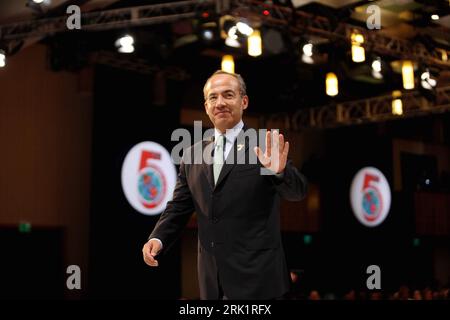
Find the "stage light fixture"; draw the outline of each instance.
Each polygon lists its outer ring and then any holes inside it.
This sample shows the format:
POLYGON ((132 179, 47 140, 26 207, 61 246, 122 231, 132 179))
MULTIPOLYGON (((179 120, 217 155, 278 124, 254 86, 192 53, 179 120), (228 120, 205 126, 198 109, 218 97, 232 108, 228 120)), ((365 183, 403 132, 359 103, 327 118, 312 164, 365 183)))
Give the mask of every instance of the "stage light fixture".
POLYGON ((134 52, 134 38, 130 35, 126 35, 116 40, 115 45, 118 50, 118 52, 125 53, 130 53, 134 52))
POLYGON ((252 35, 253 31, 254 31, 247 23, 243 22, 237 22, 236 24, 237 30, 241 33, 246 36, 248 36, 252 35))
POLYGON ((402 101, 400 98, 401 96, 401 91, 397 90, 396 90, 392 92, 393 101, 392 99, 392 114, 395 115, 401 115, 403 114, 402 101))
POLYGON ((224 55, 222 58, 221 66, 221 70, 222 70, 229 73, 234 73, 235 68, 234 59, 232 55, 224 55))
POLYGON ((44 5, 49 6, 51 4, 51 0, 31 0, 31 2, 37 5, 44 5))
POLYGON ((402 64, 402 73, 403 85, 404 89, 411 90, 409 89, 414 89, 414 67, 412 61, 408 60, 404 60, 402 64))
POLYGON ((207 42, 211 42, 217 39, 218 39, 218 34, 217 23, 212 21, 205 23, 200 26, 200 34, 202 39, 207 42))
POLYGON ((364 43, 364 37, 363 35, 356 32, 355 32, 351 34, 351 41, 352 45, 351 48, 352 56, 352 60, 357 63, 365 61, 365 51, 364 47, 361 46, 362 43, 364 43))
POLYGON ((256 57, 262 54, 262 42, 261 35, 259 30, 254 30, 252 34, 248 37, 248 54, 251 56, 256 57))
POLYGON ((309 64, 313 64, 314 62, 313 58, 313 53, 314 47, 312 43, 307 43, 302 45, 302 62, 309 64))
POLYGON ((328 72, 326 76, 326 94, 330 96, 336 96, 338 93, 338 79, 335 73, 331 72, 328 72))
POLYGON ((421 86, 425 89, 429 90, 433 90, 436 87, 437 83, 436 79, 432 77, 432 76, 428 68, 421 74, 421 86))
POLYGON ((225 39, 225 44, 231 47, 238 48, 242 46, 254 33, 254 29, 248 24, 246 19, 242 18, 236 18, 230 15, 226 15, 219 18, 220 32, 221 39, 225 39))
POLYGON ((376 79, 382 79, 383 77, 382 72, 381 74, 382 68, 381 58, 379 57, 378 57, 374 59, 371 66, 372 68, 372 76, 376 79))
POLYGON ((5 51, 0 49, 0 68, 5 67, 6 65, 6 56, 5 51))

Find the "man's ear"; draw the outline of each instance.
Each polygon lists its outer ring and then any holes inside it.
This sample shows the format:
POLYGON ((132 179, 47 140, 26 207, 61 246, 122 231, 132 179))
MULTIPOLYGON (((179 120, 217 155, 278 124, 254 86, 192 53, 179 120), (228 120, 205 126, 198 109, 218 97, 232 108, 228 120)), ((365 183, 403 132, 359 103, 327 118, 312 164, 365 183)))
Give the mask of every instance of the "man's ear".
POLYGON ((209 115, 208 112, 208 108, 206 100, 204 103, 206 113, 209 115))
POLYGON ((249 100, 249 99, 247 95, 246 94, 243 98, 242 96, 242 107, 244 111, 248 106, 249 100))

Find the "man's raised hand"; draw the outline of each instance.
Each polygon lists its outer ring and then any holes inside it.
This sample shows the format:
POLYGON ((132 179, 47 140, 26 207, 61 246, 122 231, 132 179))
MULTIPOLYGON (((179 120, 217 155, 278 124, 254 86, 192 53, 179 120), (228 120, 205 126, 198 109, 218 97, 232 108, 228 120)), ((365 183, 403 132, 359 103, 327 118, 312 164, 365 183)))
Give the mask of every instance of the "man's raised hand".
POLYGON ((266 149, 264 153, 260 147, 255 147, 254 151, 262 165, 276 174, 282 173, 286 166, 289 149, 289 142, 284 142, 284 136, 278 133, 275 129, 274 131, 267 131, 266 136, 266 149))

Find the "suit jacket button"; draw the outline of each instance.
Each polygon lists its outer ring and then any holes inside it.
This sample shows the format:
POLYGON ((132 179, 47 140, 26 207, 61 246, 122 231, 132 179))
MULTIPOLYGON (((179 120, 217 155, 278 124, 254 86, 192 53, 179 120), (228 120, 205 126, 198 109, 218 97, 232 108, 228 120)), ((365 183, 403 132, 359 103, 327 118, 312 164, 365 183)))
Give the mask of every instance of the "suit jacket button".
POLYGON ((213 218, 213 223, 216 223, 220 220, 216 217, 213 218))

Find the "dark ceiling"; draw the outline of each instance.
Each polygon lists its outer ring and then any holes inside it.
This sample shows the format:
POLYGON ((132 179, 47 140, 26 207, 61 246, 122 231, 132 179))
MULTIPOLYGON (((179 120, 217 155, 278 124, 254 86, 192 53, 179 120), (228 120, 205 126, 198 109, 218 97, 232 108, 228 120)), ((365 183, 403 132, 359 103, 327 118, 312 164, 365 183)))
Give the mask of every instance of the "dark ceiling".
MULTIPOLYGON (((390 66, 399 57, 383 56, 384 70, 384 80, 376 81, 370 76, 372 59, 378 56, 367 50, 365 63, 357 64, 351 61, 350 44, 340 39, 333 40, 290 33, 289 25, 277 27, 261 25, 264 51, 263 55, 257 58, 250 57, 240 49, 227 47, 220 38, 213 41, 204 41, 200 35, 202 23, 216 20, 220 17, 211 12, 206 19, 200 15, 196 18, 167 23, 163 22, 146 26, 110 29, 106 31, 90 31, 68 32, 40 39, 52 49, 53 65, 55 70, 67 69, 72 70, 87 64, 89 53, 100 51, 116 51, 114 44, 117 38, 127 32, 135 37, 135 52, 128 55, 126 59, 142 59, 161 68, 176 66, 191 75, 185 86, 197 90, 207 75, 220 67, 220 57, 225 53, 233 53, 236 63, 236 72, 243 74, 249 84, 249 92, 260 111, 291 111, 296 109, 376 96, 401 87, 401 75, 390 66), (325 96, 324 76, 328 71, 334 71, 339 77, 340 92, 336 98, 325 96), (304 41, 316 41, 315 51, 321 58, 311 65, 301 62, 301 46, 304 41), (275 49, 274 42, 279 41, 279 47, 275 49)), ((426 0, 337 1, 332 0, 318 1, 298 0, 294 1, 273 1, 273 4, 296 9, 316 16, 325 17, 333 24, 345 23, 365 27, 367 5, 378 5, 381 10, 381 22, 382 28, 379 32, 388 37, 394 37, 424 43, 430 47, 439 46, 450 50, 450 3, 446 0, 426 0), (430 18, 432 14, 438 14, 440 19, 436 21, 430 18)), ((64 15, 68 4, 79 4, 82 12, 130 7, 153 4, 158 1, 130 0, 82 0, 74 1, 54 0, 39 12, 26 5, 28 1, 4 0, 0 2, 0 23, 4 24, 33 19, 39 19, 64 15)), ((439 80, 439 85, 448 84, 448 68, 437 68, 433 66, 431 70, 439 80)), ((417 70, 428 67, 417 60, 417 70)), ((202 105, 200 101, 187 101, 193 105, 202 105)))

